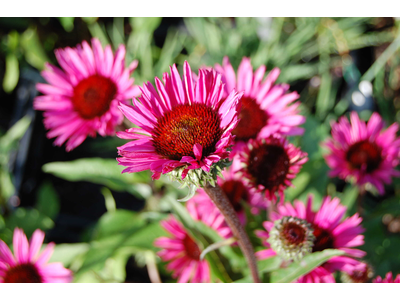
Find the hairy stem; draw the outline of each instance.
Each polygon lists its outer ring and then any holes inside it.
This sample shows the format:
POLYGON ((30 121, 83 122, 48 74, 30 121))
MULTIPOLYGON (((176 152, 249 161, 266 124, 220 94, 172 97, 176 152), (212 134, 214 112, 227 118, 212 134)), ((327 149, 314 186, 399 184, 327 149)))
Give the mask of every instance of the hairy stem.
POLYGON ((234 235, 237 239, 240 247, 248 263, 254 282, 259 283, 261 282, 258 275, 256 259, 255 257, 253 248, 248 236, 240 222, 238 217, 232 205, 222 189, 216 183, 215 187, 211 186, 208 181, 204 189, 214 203, 224 216, 227 223, 231 229, 234 235))

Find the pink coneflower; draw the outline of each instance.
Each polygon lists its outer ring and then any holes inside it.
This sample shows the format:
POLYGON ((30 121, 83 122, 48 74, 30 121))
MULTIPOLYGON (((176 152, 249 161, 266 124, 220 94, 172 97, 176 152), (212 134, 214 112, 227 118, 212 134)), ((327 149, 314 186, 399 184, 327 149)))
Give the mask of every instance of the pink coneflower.
POLYGON ((181 224, 171 215, 167 220, 161 221, 161 224, 165 230, 172 234, 173 237, 159 237, 154 241, 155 246, 164 249, 157 253, 163 261, 171 261, 166 267, 168 271, 173 271, 172 278, 178 278, 178 283, 193 282, 210 282, 210 272, 208 262, 205 260, 200 260, 201 250, 193 237, 189 235, 181 224))
POLYGON ((373 278, 373 283, 400 283, 400 274, 397 275, 396 278, 393 279, 393 277, 392 272, 388 272, 390 273, 387 273, 385 278, 381 279, 383 278, 379 276, 374 279, 373 278))
POLYGON ((122 44, 117 50, 114 57, 110 44, 103 49, 98 39, 92 38, 92 49, 86 41, 74 48, 57 49, 54 53, 62 69, 46 62, 45 69, 42 74, 49 84, 37 83, 37 90, 44 94, 35 98, 34 103, 35 110, 44 110, 44 125, 49 131, 46 137, 51 138, 57 137, 53 144, 60 146, 66 141, 66 150, 70 151, 82 143, 88 135, 95 137, 97 132, 103 136, 115 134, 115 127, 123 122, 123 116, 118 107, 118 102, 125 102, 140 93, 138 87, 133 85, 134 80, 130 76, 138 64, 135 60, 129 67, 125 69, 125 48, 122 44))
MULTIPOLYGON (((269 245, 274 241, 269 240, 271 231, 274 226, 274 222, 288 216, 303 220, 310 224, 315 238, 310 252, 322 251, 326 249, 339 249, 345 251, 348 256, 333 257, 326 262, 309 273, 299 278, 297 282, 335 282, 334 278, 331 274, 335 271, 341 271, 349 273, 354 267, 361 263, 350 256, 359 258, 365 255, 365 252, 354 248, 363 244, 363 235, 361 234, 364 230, 360 225, 362 219, 356 214, 351 217, 341 221, 346 211, 346 207, 340 204, 340 200, 336 198, 325 197, 321 206, 318 212, 312 212, 312 197, 309 196, 306 207, 300 200, 295 200, 293 205, 289 203, 278 205, 278 212, 273 212, 271 215, 272 222, 268 221, 262 223, 267 232, 259 230, 255 232, 262 240, 267 249, 255 253, 259 259, 264 259, 278 254, 269 245)), ((284 222, 289 224, 289 226, 284 226, 280 233, 288 240, 291 240, 294 245, 304 241, 306 230, 301 228, 297 222, 284 222)))
POLYGON ((324 146, 330 150, 329 154, 324 157, 328 165, 332 169, 329 174, 332 177, 337 176, 343 179, 347 179, 351 177, 355 178, 357 185, 362 186, 369 182, 376 187, 380 194, 384 194, 384 184, 390 184, 392 175, 396 177, 400 176, 400 172, 394 169, 399 164, 400 142, 400 138, 396 138, 396 133, 399 125, 395 123, 383 131, 384 123, 378 113, 373 113, 367 124, 360 120, 356 112, 352 112, 350 116, 351 125, 346 117, 341 117, 338 123, 332 122, 332 138, 325 142, 324 146))
POLYGON ((125 139, 136 139, 119 148, 118 154, 124 157, 118 158, 119 164, 128 167, 122 172, 136 172, 150 169, 153 173, 152 179, 158 179, 161 174, 170 173, 176 180, 182 180, 186 178, 189 183, 198 186, 202 185, 204 179, 211 180, 216 180, 216 176, 212 177, 211 171, 215 165, 229 156, 228 148, 232 143, 232 130, 237 124, 237 106, 241 95, 234 91, 229 94, 225 101, 222 100, 223 86, 220 75, 214 71, 200 70, 198 80, 194 82, 189 64, 185 61, 183 80, 180 76, 175 65, 170 68, 171 75, 164 73, 163 84, 157 77, 155 80, 158 93, 150 82, 141 87, 142 95, 134 106, 120 104, 120 109, 129 120, 142 129, 133 128, 117 133, 118 137, 125 139))
POLYGON ((39 256, 39 254, 45 235, 40 229, 35 230, 29 243, 27 238, 22 229, 14 229, 13 242, 14 256, 6 244, 0 239, 0 282, 5 283, 64 283, 72 281, 72 272, 63 267, 62 263, 57 262, 53 263, 47 263, 53 252, 55 244, 50 242, 39 256))
POLYGON ((302 135, 305 129, 297 127, 305 122, 305 117, 299 114, 299 102, 293 103, 300 96, 295 92, 287 93, 289 86, 288 84, 274 84, 280 73, 279 69, 275 68, 271 71, 263 82, 262 81, 266 70, 265 66, 261 66, 254 72, 249 58, 244 57, 237 71, 237 79, 233 68, 229 61, 228 57, 224 57, 222 66, 215 64, 215 70, 222 74, 222 80, 225 84, 224 97, 227 97, 230 92, 234 89, 244 92, 241 102, 242 106, 239 116, 240 121, 237 127, 232 132, 235 136, 235 146, 232 153, 233 154, 237 151, 250 139, 261 138, 265 138, 275 133, 287 135, 302 135))
POLYGON ((367 263, 361 262, 360 264, 351 269, 347 272, 342 272, 341 277, 342 282, 349 283, 369 283, 372 278, 374 274, 372 267, 367 263))
POLYGON ((308 160, 307 153, 303 152, 298 148, 288 142, 285 138, 276 134, 265 139, 259 140, 251 140, 243 147, 239 157, 241 161, 245 166, 239 171, 247 180, 248 185, 253 187, 260 192, 264 192, 267 199, 273 201, 277 200, 277 192, 283 202, 284 198, 284 191, 288 186, 292 186, 291 181, 300 170, 303 164, 308 160))
MULTIPOLYGON (((231 167, 225 169, 222 173, 224 179, 220 178, 217 179, 218 184, 227 196, 243 225, 246 223, 246 216, 242 203, 245 202, 251 207, 251 212, 254 214, 258 214, 261 209, 266 209, 268 205, 268 202, 262 194, 257 192, 254 188, 250 188, 243 182, 241 176, 236 172, 240 167, 240 163, 238 159, 234 159, 231 167)), ((192 217, 196 220, 199 220, 215 230, 225 239, 232 236, 232 231, 226 223, 224 217, 203 189, 199 189, 196 194, 187 204, 187 208, 192 217)))

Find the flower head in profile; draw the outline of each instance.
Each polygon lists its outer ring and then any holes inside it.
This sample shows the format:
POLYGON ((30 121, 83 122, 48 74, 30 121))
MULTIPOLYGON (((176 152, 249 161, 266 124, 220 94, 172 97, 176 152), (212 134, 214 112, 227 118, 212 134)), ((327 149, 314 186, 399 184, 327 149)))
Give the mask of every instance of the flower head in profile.
POLYGON ((242 151, 239 155, 240 160, 244 166, 239 172, 245 178, 248 185, 255 188, 258 192, 264 192, 267 199, 273 201, 277 200, 277 193, 283 202, 284 198, 284 191, 288 186, 292 186, 291 181, 300 170, 303 164, 308 160, 307 153, 303 152, 292 144, 288 142, 285 138, 276 134, 265 139, 257 140, 251 140, 243 147, 242 151))
MULTIPOLYGON (((250 211, 254 214, 259 214, 262 209, 266 209, 269 203, 261 193, 257 192, 254 188, 248 187, 237 172, 240 167, 240 161, 234 158, 232 165, 228 168, 222 171, 223 178, 218 178, 217 182, 228 198, 237 214, 240 221, 243 226, 246 222, 246 216, 243 202, 250 206, 250 211)), ((232 237, 232 231, 225 221, 225 218, 207 194, 203 189, 199 189, 194 197, 188 202, 186 206, 193 219, 201 221, 219 233, 221 237, 226 239, 232 237)))
MULTIPOLYGON (((271 232, 275 226, 274 222, 285 217, 293 217, 297 220, 303 220, 311 226, 312 232, 315 238, 311 251, 312 253, 329 249, 336 249, 343 250, 346 254, 346 256, 333 257, 307 274, 298 278, 297 282, 335 282, 332 272, 339 271, 350 273, 357 266, 362 263, 352 257, 358 258, 364 256, 366 252, 353 248, 364 244, 362 232, 365 230, 360 226, 362 219, 356 214, 351 217, 342 220, 346 211, 346 207, 340 204, 340 200, 336 198, 325 197, 319 210, 315 213, 312 209, 312 198, 310 195, 306 205, 296 199, 293 206, 291 203, 281 204, 277 207, 278 211, 271 214, 272 221, 267 221, 262 224, 267 231, 257 230, 256 235, 261 238, 266 249, 257 252, 256 255, 259 259, 265 259, 277 255, 276 251, 271 248, 270 240, 271 232)), ((285 231, 281 230, 290 242, 295 245, 298 241, 303 241, 307 231, 294 223, 287 220, 281 224, 289 224, 285 231)))
POLYGON ((134 80, 130 76, 138 64, 135 60, 129 67, 125 69, 125 48, 122 44, 113 55, 110 44, 103 49, 98 39, 92 38, 92 48, 86 41, 74 48, 55 49, 56 58, 62 69, 46 62, 46 68, 42 73, 48 84, 38 83, 36 87, 43 95, 36 97, 34 101, 34 109, 44 111, 44 126, 48 129, 47 138, 56 138, 53 144, 60 146, 66 142, 66 150, 70 151, 78 146, 89 136, 95 137, 98 132, 101 136, 114 135, 116 126, 122 123, 124 118, 118 107, 118 102, 126 102, 133 97, 139 95, 140 91, 138 87, 133 85, 134 80))
POLYGON ((29 243, 25 233, 20 229, 16 228, 14 231, 13 242, 14 255, 4 242, 0 239, 0 282, 7 283, 64 283, 72 281, 72 272, 65 268, 60 262, 47 263, 53 252, 55 244, 50 242, 40 255, 39 254, 45 235, 41 230, 37 229, 33 234, 29 243))
POLYGON ((373 278, 373 283, 400 283, 400 274, 398 274, 394 279, 392 273, 393 272, 390 272, 386 274, 385 278, 383 278, 379 276, 374 279, 373 278))
POLYGON ((177 278, 179 283, 192 282, 210 282, 210 271, 208 263, 206 260, 200 260, 201 250, 193 237, 187 233, 181 223, 176 220, 172 215, 167 220, 161 221, 161 226, 173 236, 171 237, 160 237, 156 239, 154 243, 156 247, 162 248, 162 250, 157 253, 163 261, 170 261, 166 268, 168 270, 173 272, 172 277, 177 278))
POLYGON ((215 70, 222 74, 222 79, 225 84, 224 97, 228 96, 232 89, 244 92, 241 102, 241 108, 239 116, 240 121, 237 127, 232 132, 235 136, 235 147, 233 148, 232 155, 239 151, 249 139, 266 138, 272 134, 277 133, 284 135, 302 135, 305 129, 298 127, 305 122, 305 117, 299 114, 299 102, 294 103, 300 96, 295 92, 288 93, 289 84, 274 84, 281 71, 277 68, 273 69, 268 75, 264 81, 262 81, 266 70, 265 66, 261 66, 254 72, 249 58, 244 57, 241 62, 236 75, 232 66, 229 61, 228 57, 224 57, 222 66, 215 64, 215 70))
POLYGON ((346 272, 342 272, 341 277, 341 281, 347 283, 366 283, 370 282, 374 274, 374 273, 372 268, 368 263, 362 262, 358 265, 354 266, 354 268, 350 269, 346 272))
POLYGON ((226 99, 222 100, 223 88, 221 76, 214 71, 200 70, 197 81, 194 80, 189 64, 185 61, 183 79, 181 78, 175 65, 169 68, 171 75, 164 73, 163 82, 155 77, 157 91, 151 83, 144 84, 141 97, 134 102, 134 106, 120 104, 120 108, 124 115, 133 123, 140 127, 128 129, 124 132, 118 132, 117 137, 134 140, 118 148, 118 152, 122 157, 117 158, 119 164, 128 167, 122 172, 136 172, 150 169, 153 173, 152 179, 158 179, 160 175, 168 173, 172 178, 180 182, 196 186, 202 186, 207 181, 214 183, 216 178, 227 162, 229 155, 229 149, 233 141, 232 131, 238 123, 238 103, 241 95, 233 90, 226 99))
POLYGON ((399 164, 400 146, 400 138, 396 138, 396 133, 398 129, 398 125, 396 122, 384 130, 384 122, 377 112, 372 114, 367 124, 359 118, 357 112, 352 112, 350 116, 351 125, 346 117, 341 117, 338 123, 332 122, 332 139, 330 139, 323 145, 331 152, 324 157, 328 165, 332 169, 329 174, 332 177, 337 176, 343 179, 347 179, 354 178, 357 185, 362 186, 369 183, 376 187, 380 194, 384 194, 384 184, 390 184, 392 176, 399 177, 400 172, 394 168, 399 164))

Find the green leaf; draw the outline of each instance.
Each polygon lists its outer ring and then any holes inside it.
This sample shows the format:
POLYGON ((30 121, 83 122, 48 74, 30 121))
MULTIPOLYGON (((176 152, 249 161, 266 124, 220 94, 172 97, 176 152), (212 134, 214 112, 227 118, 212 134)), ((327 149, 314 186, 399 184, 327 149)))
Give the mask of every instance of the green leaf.
MULTIPOLYGON (((258 261, 257 263, 258 271, 261 276, 266 273, 279 269, 282 263, 282 259, 278 256, 274 256, 267 259, 258 261)), ((249 275, 243 278, 236 281, 234 282, 237 283, 252 283, 253 281, 252 277, 249 275)))
POLYGON ((359 190, 357 186, 349 185, 347 185, 344 190, 343 192, 343 196, 341 198, 341 204, 345 205, 348 209, 346 210, 348 211, 352 208, 357 199, 358 193, 359 195, 359 190))
POLYGON ((77 257, 85 253, 89 250, 89 244, 85 243, 76 243, 72 244, 57 244, 54 249, 54 251, 49 261, 50 262, 61 262, 66 267, 70 266, 77 257))
POLYGON ((31 65, 41 71, 44 67, 45 62, 48 62, 49 60, 44 50, 41 42, 37 34, 36 28, 28 28, 21 36, 21 45, 24 51, 26 61, 31 65))
POLYGON ((163 18, 159 17, 133 17, 129 19, 134 31, 140 31, 153 32, 160 24, 163 18))
POLYGON ((3 204, 2 201, 6 201, 7 200, 14 194, 15 190, 15 188, 12 182, 11 178, 10 173, 0 169, 0 196, 1 194, 0 200, 0 204, 3 204))
POLYGON ((54 226, 54 222, 48 217, 35 209, 31 209, 19 207, 6 219, 6 227, 12 230, 16 227, 22 228, 28 237, 33 234, 34 230, 39 229, 46 231, 50 229, 54 226))
POLYGON ((155 239, 161 236, 165 236, 166 232, 165 231, 159 222, 152 223, 148 225, 137 231, 125 240, 124 246, 129 246, 133 247, 138 250, 151 250, 155 251, 160 250, 153 245, 155 239))
POLYGON ((329 72, 329 71, 326 72, 322 74, 322 75, 320 88, 317 99, 316 104, 316 114, 319 118, 319 119, 323 120, 327 113, 329 109, 333 107, 335 100, 331 92, 332 84, 332 77, 329 72))
POLYGON ((327 249, 320 252, 316 252, 308 255, 304 257, 301 261, 290 264, 287 268, 283 268, 278 270, 271 273, 271 282, 276 283, 288 283, 292 282, 301 276, 308 273, 328 260, 333 257, 338 256, 345 254, 345 252, 340 250, 334 249, 327 249))
POLYGON ((104 187, 104 188, 101 189, 101 193, 102 193, 105 199, 105 204, 107 211, 111 213, 112 212, 116 211, 116 205, 115 200, 110 190, 109 189, 104 187))
POLYGON ((14 53, 10 53, 6 55, 5 64, 5 72, 3 82, 3 88, 6 93, 9 93, 13 91, 17 85, 19 78, 19 63, 17 57, 14 53))
POLYGON ((16 147, 16 143, 21 139, 29 127, 31 121, 30 117, 26 116, 22 118, 16 123, 7 131, 5 135, 0 138, 0 151, 5 153, 9 151, 13 148, 16 147))
POLYGON ((46 164, 42 167, 43 171, 64 179, 71 181, 87 181, 104 185, 113 190, 129 192, 139 199, 147 199, 152 193, 150 186, 144 182, 149 182, 149 173, 147 172, 121 174, 124 167, 119 165, 114 159, 88 158, 67 162, 54 162, 46 164))
POLYGON ((74 29, 74 17, 58 17, 58 19, 63 27, 65 31, 70 32, 74 29))
POLYGON ((55 219, 60 209, 59 198, 54 188, 50 182, 46 182, 44 183, 43 183, 38 191, 37 199, 36 208, 40 213, 47 216, 53 220, 55 219))
POLYGON ((133 232, 145 225, 145 219, 139 213, 126 210, 119 209, 113 212, 108 212, 103 215, 99 220, 96 227, 95 232, 95 239, 99 240, 106 237, 113 236, 129 231, 129 232, 133 232))

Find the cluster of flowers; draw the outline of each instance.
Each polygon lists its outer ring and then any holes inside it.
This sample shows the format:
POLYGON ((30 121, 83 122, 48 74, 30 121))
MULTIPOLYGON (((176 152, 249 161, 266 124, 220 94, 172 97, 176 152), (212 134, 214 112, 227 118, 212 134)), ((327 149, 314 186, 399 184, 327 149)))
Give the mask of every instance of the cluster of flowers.
MULTIPOLYGON (((263 222, 264 230, 255 231, 266 248, 255 253, 260 260, 278 255, 287 261, 295 261, 310 253, 331 249, 343 250, 345 255, 332 258, 296 281, 301 282, 335 282, 333 272, 342 271, 352 283, 370 280, 370 266, 359 260, 366 253, 354 247, 364 244, 362 218, 357 214, 344 219, 346 209, 337 198, 325 197, 319 209, 313 211, 313 196, 305 204, 297 200, 292 204, 284 202, 284 192, 308 159, 306 153, 288 141, 287 136, 304 134, 304 128, 298 127, 306 121, 300 112, 299 94, 289 91, 289 84, 276 84, 280 71, 276 67, 264 78, 266 69, 263 65, 254 72, 249 58, 244 57, 236 73, 226 56, 221 64, 211 68, 200 69, 197 75, 193 73, 188 63, 184 62, 182 79, 175 65, 161 79, 155 78, 155 87, 149 82, 140 87, 134 85, 130 75, 138 65, 136 61, 125 69, 125 48, 121 45, 114 55, 109 45, 104 50, 97 39, 92 39, 92 48, 86 41, 74 48, 55 50, 61 69, 48 63, 42 74, 49 84, 38 84, 37 89, 44 94, 35 98, 34 108, 43 111, 48 138, 56 138, 54 143, 59 146, 66 143, 66 150, 70 151, 82 143, 88 135, 114 135, 131 141, 118 148, 119 164, 127 167, 123 172, 135 172, 151 170, 153 179, 158 179, 163 173, 184 184, 198 188, 197 193, 186 205, 190 215, 213 229, 223 238, 232 237, 232 232, 221 213, 201 187, 207 183, 218 184, 226 194, 242 224, 246 223, 245 207, 249 207, 252 214, 256 215, 270 208, 270 221, 263 222), (122 124, 124 116, 138 127, 115 133, 117 126, 122 124), (133 97, 138 97, 130 106, 127 101, 133 97)), ((332 137, 324 145, 329 152, 325 158, 331 170, 330 175, 353 181, 361 187, 371 184, 383 195, 385 184, 390 183, 393 176, 400 176, 394 168, 399 164, 400 139, 395 137, 399 125, 395 124, 386 129, 380 116, 374 112, 367 124, 353 112, 350 117, 351 125, 345 116, 332 125, 332 137)), ((17 228, 14 234, 14 257, 4 242, 0 241, 0 280, 6 282, 66 282, 71 280, 71 273, 59 264, 46 264, 54 244, 49 244, 40 257, 36 256, 45 236, 40 230, 34 233, 29 247, 26 236, 17 228)), ((201 259, 201 246, 173 215, 161 223, 170 236, 157 238, 154 244, 162 249, 159 255, 178 282, 210 282, 210 267, 207 261, 201 259)), ((394 281, 390 272, 385 279, 378 277, 375 282, 400 282, 399 275, 394 281)))

